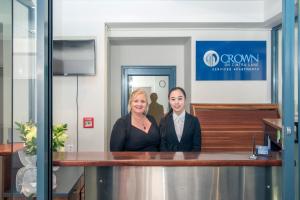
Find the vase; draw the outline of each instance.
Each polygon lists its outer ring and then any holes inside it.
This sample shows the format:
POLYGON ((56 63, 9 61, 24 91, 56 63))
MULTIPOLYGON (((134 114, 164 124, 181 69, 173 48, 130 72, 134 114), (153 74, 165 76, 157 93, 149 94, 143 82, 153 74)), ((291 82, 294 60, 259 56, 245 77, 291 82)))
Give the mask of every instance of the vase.
POLYGON ((19 158, 20 160, 24 167, 25 166, 36 166, 37 156, 38 155, 33 155, 25 154, 27 153, 23 150, 19 150, 21 151, 18 151, 19 158))
POLYGON ((37 168, 35 167, 23 167, 17 172, 16 179, 16 187, 17 191, 23 194, 27 197, 34 195, 37 191, 37 168))
POLYGON ((37 174, 37 169, 36 164, 37 156, 35 155, 29 155, 23 150, 19 150, 18 153, 21 164, 22 162, 23 167, 21 167, 18 171, 16 175, 16 190, 21 193, 28 197, 33 195, 36 194, 37 174))
MULTIPOLYGON (((21 162, 24 165, 18 171, 16 175, 16 190, 21 193, 25 195, 27 197, 29 197, 36 194, 37 190, 37 169, 36 165, 37 157, 36 155, 30 155, 26 154, 24 150, 19 150, 21 151, 18 151, 19 158, 21 162)), ((53 174, 52 181, 53 183, 52 188, 55 189, 57 185, 56 182, 56 177, 54 173, 53 174)))

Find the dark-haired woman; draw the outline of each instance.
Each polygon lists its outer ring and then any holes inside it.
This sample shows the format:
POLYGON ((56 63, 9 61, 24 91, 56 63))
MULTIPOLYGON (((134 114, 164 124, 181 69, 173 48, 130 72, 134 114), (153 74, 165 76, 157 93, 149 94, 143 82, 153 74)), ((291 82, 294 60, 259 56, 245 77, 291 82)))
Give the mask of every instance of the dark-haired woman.
POLYGON ((192 151, 201 151, 201 133, 200 124, 197 118, 189 114, 185 110, 185 106, 186 94, 184 90, 180 87, 176 87, 171 89, 168 95, 168 99, 171 109, 169 113, 161 120, 160 127, 161 140, 160 151, 177 151, 181 152, 192 151))

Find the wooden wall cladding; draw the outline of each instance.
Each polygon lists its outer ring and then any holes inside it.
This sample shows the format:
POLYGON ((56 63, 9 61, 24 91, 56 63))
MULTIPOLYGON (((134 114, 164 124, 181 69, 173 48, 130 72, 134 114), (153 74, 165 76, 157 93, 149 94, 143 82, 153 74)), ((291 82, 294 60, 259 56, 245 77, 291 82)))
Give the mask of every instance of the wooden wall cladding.
POLYGON ((262 118, 279 118, 278 105, 274 104, 191 104, 191 113, 199 119, 201 125, 202 141, 202 151, 251 151, 253 146, 253 136, 255 140, 256 145, 262 145, 264 140, 264 128, 262 118))

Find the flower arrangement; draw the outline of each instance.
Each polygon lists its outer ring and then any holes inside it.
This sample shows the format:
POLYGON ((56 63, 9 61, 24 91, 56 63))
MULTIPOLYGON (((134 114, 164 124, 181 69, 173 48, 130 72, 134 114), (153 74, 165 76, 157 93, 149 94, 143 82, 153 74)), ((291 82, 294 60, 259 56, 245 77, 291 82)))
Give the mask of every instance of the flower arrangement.
MULTIPOLYGON (((25 153, 29 155, 36 155, 37 149, 37 128, 36 124, 32 121, 31 121, 23 123, 15 122, 16 126, 17 126, 17 130, 19 130, 21 134, 21 138, 25 145, 25 153)), ((67 129, 67 124, 57 124, 59 125, 54 125, 52 131, 52 151, 56 152, 59 151, 63 151, 64 149, 64 144, 68 137, 66 133, 67 129)))

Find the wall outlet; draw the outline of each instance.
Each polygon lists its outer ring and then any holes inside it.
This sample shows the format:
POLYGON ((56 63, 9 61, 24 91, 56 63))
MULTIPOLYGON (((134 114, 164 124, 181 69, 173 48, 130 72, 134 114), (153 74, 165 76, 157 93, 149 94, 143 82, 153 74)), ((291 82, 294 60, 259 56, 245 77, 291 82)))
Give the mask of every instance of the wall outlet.
POLYGON ((74 150, 74 146, 72 144, 68 144, 67 146, 66 144, 66 148, 65 151, 68 152, 73 152, 74 150))

